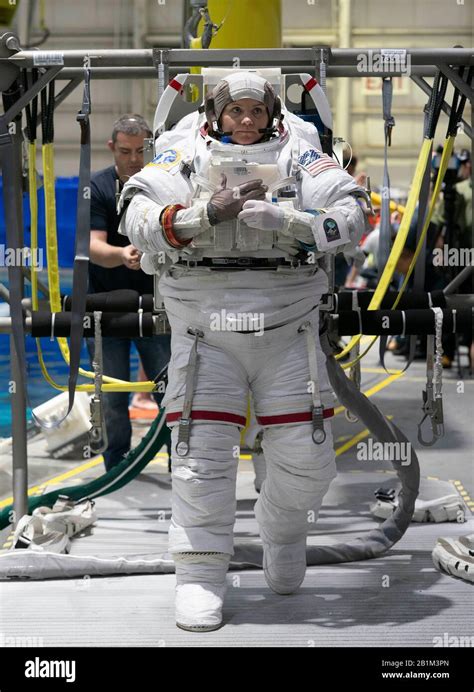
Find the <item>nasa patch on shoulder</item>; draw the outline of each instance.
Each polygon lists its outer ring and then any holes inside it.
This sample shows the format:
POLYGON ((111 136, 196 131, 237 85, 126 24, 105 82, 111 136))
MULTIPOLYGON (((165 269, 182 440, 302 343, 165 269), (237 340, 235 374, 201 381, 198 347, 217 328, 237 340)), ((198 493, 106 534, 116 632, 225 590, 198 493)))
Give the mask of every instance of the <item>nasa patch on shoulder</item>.
POLYGON ((175 149, 166 149, 157 154, 153 160, 147 166, 153 166, 158 167, 164 170, 170 170, 176 166, 180 163, 182 157, 180 152, 175 149))
POLYGON ((341 235, 336 220, 329 217, 323 220, 323 228, 328 244, 333 243, 341 239, 341 235))
POLYGON ((298 164, 313 177, 330 168, 340 168, 340 166, 329 156, 315 149, 309 149, 298 157, 298 164))
POLYGON ((318 251, 329 251, 351 242, 346 218, 338 209, 321 215, 316 216, 314 222, 314 229, 316 234, 318 251))

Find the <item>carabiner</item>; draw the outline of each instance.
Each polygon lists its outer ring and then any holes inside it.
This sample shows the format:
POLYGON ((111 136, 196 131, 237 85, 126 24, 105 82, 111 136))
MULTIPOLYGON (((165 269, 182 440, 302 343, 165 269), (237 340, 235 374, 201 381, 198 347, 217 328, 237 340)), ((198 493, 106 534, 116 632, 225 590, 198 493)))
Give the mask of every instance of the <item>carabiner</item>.
POLYGON ((100 397, 94 396, 90 401, 90 407, 91 415, 90 419, 91 427, 88 434, 89 438, 89 447, 92 454, 97 455, 102 453, 108 448, 108 438, 102 404, 100 397))
POLYGON ((418 426, 418 441, 424 446, 433 446, 439 438, 440 436, 436 430, 436 426, 434 422, 434 416, 426 411, 424 415, 418 426), (430 418, 431 425, 432 429, 432 437, 431 441, 424 439, 422 435, 422 430, 421 428, 426 418, 430 418))
POLYGON ((346 419, 349 423, 356 423, 359 419, 359 418, 351 413, 350 410, 346 408, 344 414, 344 415, 346 419))

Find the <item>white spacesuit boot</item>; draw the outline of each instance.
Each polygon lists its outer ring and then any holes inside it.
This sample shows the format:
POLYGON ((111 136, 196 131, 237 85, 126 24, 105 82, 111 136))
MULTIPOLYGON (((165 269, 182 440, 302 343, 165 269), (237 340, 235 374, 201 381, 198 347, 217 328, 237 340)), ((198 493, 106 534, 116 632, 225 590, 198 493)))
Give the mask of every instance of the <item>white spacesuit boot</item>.
POLYGON ((264 551, 263 556, 263 568, 266 581, 269 587, 276 593, 283 595, 288 595, 295 592, 301 585, 304 580, 307 565, 306 560, 306 536, 299 541, 286 545, 282 545, 269 541, 265 541, 262 537, 262 542, 264 551))
POLYGON ((226 587, 226 575, 231 555, 221 553, 207 553, 178 553, 173 555, 177 579, 175 609, 176 617, 176 624, 179 628, 190 631, 204 632, 216 630, 222 625, 222 610, 226 587))
POLYGON ((235 445, 238 449, 239 429, 235 426, 210 422, 202 423, 194 422, 190 427, 189 454, 181 457, 176 453, 180 427, 174 426, 172 433, 172 481, 173 485, 172 506, 172 516, 170 524, 170 551, 175 562, 176 580, 176 623, 179 628, 198 632, 213 631, 222 625, 222 610, 226 587, 226 575, 233 550, 233 527, 235 519, 235 483, 238 461, 231 453, 235 445))

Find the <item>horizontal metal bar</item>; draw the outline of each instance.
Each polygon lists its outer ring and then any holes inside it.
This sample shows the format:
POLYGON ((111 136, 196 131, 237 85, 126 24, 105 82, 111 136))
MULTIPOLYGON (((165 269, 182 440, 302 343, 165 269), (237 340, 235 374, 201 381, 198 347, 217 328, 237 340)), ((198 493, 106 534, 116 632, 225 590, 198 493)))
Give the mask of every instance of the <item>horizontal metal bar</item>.
MULTIPOLYGON (((459 309, 472 307, 474 310, 474 294, 463 294, 459 295, 446 296, 447 305, 447 309, 459 309)), ((154 332, 158 334, 163 332, 164 325, 166 321, 165 311, 159 311, 159 313, 153 315, 154 332)), ((11 317, 0 317, 0 333, 11 333, 11 317)), ((25 333, 31 333, 32 327, 32 318, 28 316, 24 318, 25 329, 25 333)), ((23 308, 28 308, 29 304, 23 300, 23 308)), ((398 311, 393 311, 394 315, 398 311)), ((426 308, 426 312, 430 311, 426 308)))
MULTIPOLYGON (((112 79, 157 79, 157 70, 153 67, 126 67, 91 67, 91 79, 95 80, 112 79)), ((396 76, 408 76, 406 72, 392 69, 382 71, 368 71, 362 72, 355 67, 332 66, 328 65, 327 70, 327 77, 371 77, 396 76)), ((63 68, 57 79, 62 80, 74 79, 83 77, 83 68, 69 68, 63 68)), ((411 73, 428 77, 436 76, 437 70, 431 66, 411 66, 411 73)), ((289 67, 281 67, 283 74, 312 71, 312 65, 296 65, 289 67)), ((180 68, 171 68, 169 72, 171 78, 182 72, 187 70, 187 66, 180 68)))
MULTIPOLYGON (((154 334, 160 334, 169 333, 169 328, 164 311, 159 311, 158 314, 154 314, 152 317, 154 334)), ((0 334, 8 334, 12 332, 11 321, 12 323, 11 317, 0 317, 0 334)), ((25 334, 30 334, 32 330, 32 317, 26 316, 24 319, 25 334)))
POLYGON ((456 294, 454 295, 446 295, 446 305, 448 309, 455 309, 470 308, 468 307, 474 308, 474 294, 456 294))
MULTIPOLYGON (((90 71, 91 80, 104 79, 135 79, 140 78, 157 79, 157 70, 153 67, 97 67, 91 66, 90 71)), ((67 80, 79 78, 82 80, 84 75, 84 68, 79 68, 70 67, 64 68, 58 78, 60 80, 67 80)), ((173 69, 174 76, 180 70, 173 69)))
MULTIPOLYGON (((445 49, 434 49, 430 48, 424 49, 410 48, 406 48, 406 53, 410 58, 411 65, 432 65, 443 63, 454 65, 470 65, 474 63, 474 58, 472 49, 457 48, 445 49)), ((375 48, 365 49, 357 48, 355 49, 332 49, 331 54, 330 63, 334 65, 353 65, 358 63, 361 55, 374 56, 380 53, 380 50, 389 50, 387 49, 375 48)), ((397 50, 397 46, 392 49, 397 50)))
MULTIPOLYGON (((208 65, 228 64, 232 65, 236 56, 240 58, 242 63, 249 64, 256 61, 260 64, 272 64, 311 63, 314 59, 314 52, 309 49, 226 49, 207 50, 185 49, 172 49, 164 48, 163 52, 170 65, 195 66, 202 65, 203 61, 208 65)), ((8 62, 13 62, 20 66, 33 66, 35 60, 41 59, 43 53, 46 58, 53 59, 62 56, 64 67, 82 67, 84 58, 88 56, 91 60, 91 67, 153 66, 153 49, 108 49, 102 50, 91 49, 87 50, 42 51, 21 51, 8 58, 8 62)))
MULTIPOLYGON (((319 61, 319 50, 329 46, 317 46, 312 48, 234 49, 175 49, 163 48, 163 53, 170 66, 198 66, 202 64, 220 66, 233 65, 238 56, 241 66, 304 65, 311 67, 314 63, 316 57, 319 61)), ((56 58, 62 56, 64 67, 82 67, 84 58, 88 56, 91 60, 91 66, 104 67, 141 67, 153 65, 153 49, 108 49, 104 50, 88 49, 86 50, 40 51, 20 51, 5 59, 21 67, 32 67, 43 58, 52 62, 56 58)), ((437 64, 460 65, 471 65, 474 61, 472 50, 463 48, 441 49, 421 49, 409 48, 405 49, 412 65, 432 65, 437 64)), ((379 53, 379 49, 367 48, 356 49, 330 49, 329 64, 356 68, 363 56, 369 59, 379 53)))
POLYGON ((349 77, 353 78, 376 77, 398 77, 396 76, 408 77, 412 74, 430 77, 434 76, 437 72, 435 67, 428 65, 411 65, 409 69, 396 69, 390 66, 382 70, 377 69, 367 70, 363 70, 356 66, 327 65, 327 75, 331 77, 349 77))
MULTIPOLYGON (((31 296, 27 298, 23 298, 21 302, 22 304, 22 308, 26 311, 31 313, 33 309, 32 300, 31 296)), ((50 302, 46 299, 38 299, 38 311, 46 311, 50 309, 50 302)))
MULTIPOLYGON (((39 290, 45 296, 49 298, 50 292, 49 294, 49 289, 37 276, 36 280, 37 286, 39 290)), ((32 282, 32 273, 30 267, 22 267, 22 271, 23 275, 31 284, 32 282)))

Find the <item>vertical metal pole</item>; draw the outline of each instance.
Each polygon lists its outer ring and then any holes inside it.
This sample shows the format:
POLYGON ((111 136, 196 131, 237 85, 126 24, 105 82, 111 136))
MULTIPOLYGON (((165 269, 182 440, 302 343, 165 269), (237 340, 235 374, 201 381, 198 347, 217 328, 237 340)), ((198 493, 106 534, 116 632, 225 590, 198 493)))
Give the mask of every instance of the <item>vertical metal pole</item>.
POLYGON ((26 409, 25 393, 20 383, 22 377, 12 335, 10 335, 11 369, 11 379, 16 385, 16 391, 11 394, 12 436, 12 449, 13 463, 12 467, 13 505, 14 512, 13 525, 15 526, 21 517, 28 513, 28 501, 27 497, 28 479, 27 454, 26 409))
POLYGON ((16 17, 17 31, 19 43, 24 48, 28 47, 30 43, 30 37, 32 14, 32 4, 31 0, 22 0, 18 8, 16 17))
MULTIPOLYGON (((138 49, 143 48, 146 44, 146 36, 149 31, 148 6, 147 0, 133 0, 133 48, 138 49)), ((130 110, 139 113, 148 120, 150 113, 147 95, 148 93, 144 80, 133 79, 131 93, 133 106, 130 110)), ((158 8, 156 12, 160 12, 161 8, 158 8)))
MULTIPOLYGON (((351 103, 351 85, 353 80, 343 76, 338 82, 335 97, 335 109, 334 130, 338 136, 342 136, 347 141, 351 142, 351 119, 350 115, 351 103)), ((339 0, 339 20, 338 24, 339 46, 342 48, 351 47, 352 18, 351 15, 351 0, 339 0)))
MULTIPOLYGON (((9 388, 11 399, 12 433, 12 457, 13 507, 14 511, 13 522, 14 527, 23 515, 28 513, 27 489, 28 485, 25 385, 12 334, 10 340, 11 368, 11 379, 9 388)), ((16 127, 13 133, 6 133, 4 122, 0 126, 0 148, 5 216, 5 223, 10 232, 9 238, 15 239, 11 248, 13 256, 18 256, 17 248, 23 248, 22 183, 21 118, 13 123, 16 127)), ((13 279, 18 293, 23 297, 24 282, 21 264, 10 267, 10 275, 13 279)), ((9 287, 11 298, 13 293, 11 282, 9 287)))

